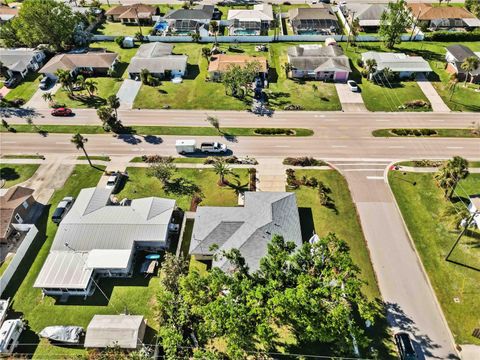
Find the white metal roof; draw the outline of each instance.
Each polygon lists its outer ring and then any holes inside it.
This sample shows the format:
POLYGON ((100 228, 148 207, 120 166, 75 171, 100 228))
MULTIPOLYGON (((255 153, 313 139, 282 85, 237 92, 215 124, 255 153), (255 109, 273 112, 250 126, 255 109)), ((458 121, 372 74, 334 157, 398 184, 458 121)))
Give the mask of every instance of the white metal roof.
POLYGON ((381 71, 385 68, 389 68, 395 72, 431 72, 432 70, 428 62, 419 56, 409 56, 403 53, 388 53, 369 51, 362 54, 362 60, 365 61, 368 59, 374 59, 377 64, 377 70, 381 71))
POLYGON ((476 18, 465 18, 463 19, 462 19, 465 24, 470 27, 480 27, 480 19, 476 18))
POLYGON ((143 315, 95 315, 87 327, 84 345, 85 347, 94 348, 102 348, 110 346, 119 346, 120 348, 133 349, 137 348, 143 340, 146 326, 143 315))
POLYGON ((175 146, 196 146, 196 140, 192 139, 188 139, 190 140, 176 140, 175 146))
POLYGON ((111 250, 95 249, 90 251, 86 260, 86 267, 92 269, 98 268, 113 269, 123 269, 127 268, 132 252, 131 250, 111 250))

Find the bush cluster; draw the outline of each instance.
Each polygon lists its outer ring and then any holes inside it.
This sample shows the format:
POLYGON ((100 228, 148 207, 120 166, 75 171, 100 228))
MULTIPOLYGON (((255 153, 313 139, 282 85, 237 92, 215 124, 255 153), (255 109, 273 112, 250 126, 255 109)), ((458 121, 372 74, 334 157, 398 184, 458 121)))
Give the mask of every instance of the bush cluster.
POLYGON ((417 160, 413 161, 414 166, 417 167, 437 167, 441 166, 443 162, 441 161, 437 161, 425 159, 421 160, 417 160))
POLYGON ((294 130, 285 128, 256 128, 255 130, 254 128, 254 133, 260 135, 293 135, 295 134, 294 130))
POLYGON ((289 105, 284 106, 284 110, 288 111, 303 110, 305 109, 300 105, 293 104, 289 104, 289 105))
POLYGON ((392 129, 391 131, 394 135, 401 136, 431 136, 436 135, 438 134, 436 130, 432 129, 392 129))
POLYGON ((411 100, 413 101, 409 101, 405 102, 401 108, 417 109, 418 108, 429 108, 431 107, 430 103, 423 100, 411 100))
POLYGON ((306 167, 309 166, 324 166, 328 164, 324 162, 324 161, 316 159, 312 157, 288 157, 283 160, 283 165, 298 166, 306 167))
POLYGON ((425 33, 425 41, 450 41, 454 42, 471 41, 480 41, 480 30, 474 30, 476 31, 466 32, 437 31, 429 33, 425 33))
POLYGON ((142 161, 146 163, 155 163, 162 162, 162 161, 170 163, 174 161, 173 157, 169 156, 153 155, 142 155, 142 161))

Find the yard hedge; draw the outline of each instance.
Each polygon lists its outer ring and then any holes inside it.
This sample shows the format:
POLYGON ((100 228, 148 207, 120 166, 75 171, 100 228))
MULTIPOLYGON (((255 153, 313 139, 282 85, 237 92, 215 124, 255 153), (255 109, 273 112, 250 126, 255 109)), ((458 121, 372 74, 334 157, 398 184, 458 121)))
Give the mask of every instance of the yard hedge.
POLYGON ((429 33, 425 33, 425 41, 449 41, 453 42, 468 41, 480 41, 480 30, 477 30, 469 32, 459 32, 441 31, 437 31, 429 33))

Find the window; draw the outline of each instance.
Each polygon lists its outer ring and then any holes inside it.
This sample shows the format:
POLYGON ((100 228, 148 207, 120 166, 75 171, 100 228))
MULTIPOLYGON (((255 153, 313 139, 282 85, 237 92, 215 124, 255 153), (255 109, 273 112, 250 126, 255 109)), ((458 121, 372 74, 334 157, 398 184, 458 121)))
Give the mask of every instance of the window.
POLYGON ((18 223, 21 223, 19 224, 23 223, 23 219, 21 217, 17 212, 15 215, 16 216, 14 216, 18 223))
POLYGON ((22 204, 22 206, 26 209, 28 209, 29 205, 27 201, 24 201, 22 204))

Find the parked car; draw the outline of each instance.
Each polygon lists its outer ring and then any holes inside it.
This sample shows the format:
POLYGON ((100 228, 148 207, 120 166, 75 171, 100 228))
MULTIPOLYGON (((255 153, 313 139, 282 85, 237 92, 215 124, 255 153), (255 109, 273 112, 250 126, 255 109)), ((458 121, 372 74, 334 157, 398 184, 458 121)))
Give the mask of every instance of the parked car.
POLYGON ((18 77, 10 77, 4 84, 5 86, 10 89, 14 88, 19 84, 20 80, 18 77))
POLYGON ((223 153, 227 152, 228 149, 226 145, 216 142, 203 142, 202 144, 201 142, 200 150, 205 153, 223 153))
POLYGON ((66 108, 60 107, 62 108, 57 108, 52 110, 51 113, 51 115, 56 116, 72 116, 73 114, 72 110, 68 108, 66 108))
POLYGON ((347 83, 348 86, 352 92, 358 92, 359 88, 357 83, 356 82, 352 80, 348 80, 347 83))
POLYGON ((63 218, 68 212, 72 206, 74 202, 74 198, 72 197, 64 197, 59 203, 53 214, 51 219, 54 223, 59 224, 63 218))
POLYGON ((46 76, 42 78, 39 84, 39 88, 42 90, 47 90, 51 83, 51 79, 48 77, 46 76))
POLYGON ((104 188, 108 189, 112 189, 112 193, 116 192, 119 186, 123 176, 124 175, 120 172, 116 172, 112 174, 111 174, 107 180, 106 187, 104 188))
POLYGON ((400 333, 395 334, 395 341, 399 352, 400 358, 402 360, 417 360, 418 358, 414 348, 412 342, 408 333, 402 332, 398 332, 400 333))

